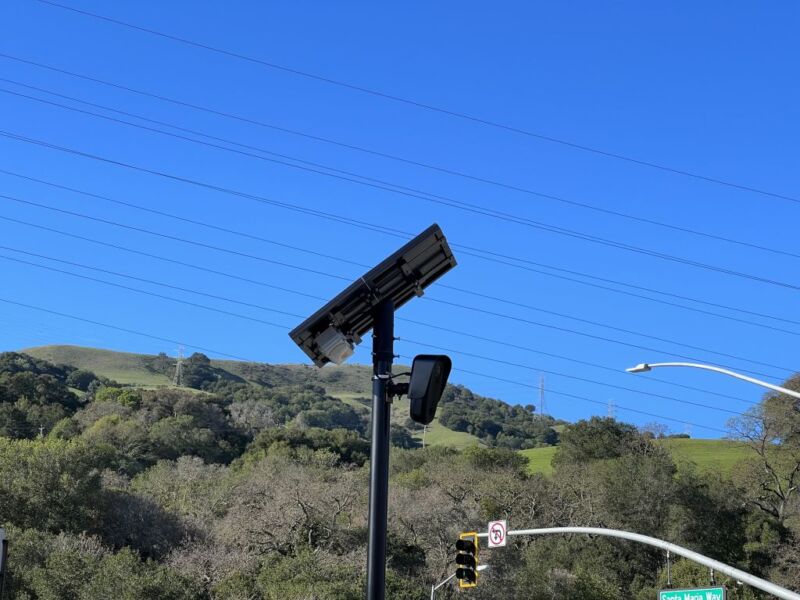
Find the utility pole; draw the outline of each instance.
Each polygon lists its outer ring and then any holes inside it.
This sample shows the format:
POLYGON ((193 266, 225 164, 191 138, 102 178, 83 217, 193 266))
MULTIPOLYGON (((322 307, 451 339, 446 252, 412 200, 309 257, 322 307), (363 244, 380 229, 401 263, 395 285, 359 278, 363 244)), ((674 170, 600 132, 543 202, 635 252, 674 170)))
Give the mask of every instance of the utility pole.
POLYGON ((176 363, 176 367, 174 376, 173 381, 173 385, 179 387, 183 387, 183 369, 184 351, 184 347, 182 344, 178 349, 178 355, 176 363))
POLYGON ((608 401, 608 418, 613 419, 617 418, 616 417, 616 406, 614 401, 610 399, 608 401))

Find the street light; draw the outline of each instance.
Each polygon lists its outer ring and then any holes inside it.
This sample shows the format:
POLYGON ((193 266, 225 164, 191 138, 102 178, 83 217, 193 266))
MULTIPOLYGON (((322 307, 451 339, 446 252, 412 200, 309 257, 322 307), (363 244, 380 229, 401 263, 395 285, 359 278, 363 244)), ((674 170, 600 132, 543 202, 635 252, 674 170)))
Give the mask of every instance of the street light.
MULTIPOLYGON (((431 589, 431 597, 430 595, 431 600, 435 600, 435 592, 439 589, 445 585, 455 577, 455 572, 448 577, 446 579, 435 585, 431 589)), ((477 567, 478 572, 482 571, 488 568, 490 566, 487 564, 482 564, 477 567)))
POLYGON ((715 366, 695 363, 679 362, 667 362, 663 363, 641 363, 633 367, 626 369, 627 372, 634 373, 648 372, 657 367, 686 367, 707 370, 717 372, 761 386, 795 398, 800 399, 800 393, 747 376, 725 369, 715 366))
POLYGON ((330 362, 340 364, 353 354, 354 348, 371 329, 373 338, 372 417, 367 565, 367 600, 385 600, 385 588, 391 399, 402 394, 409 396, 411 406, 410 415, 412 419, 423 424, 431 423, 451 369, 451 360, 444 356, 420 355, 414 359, 409 383, 393 382, 392 365, 394 356, 394 312, 414 298, 422 295, 427 287, 457 265, 456 261, 439 226, 434 224, 354 282, 289 333, 290 337, 319 368, 330 362))

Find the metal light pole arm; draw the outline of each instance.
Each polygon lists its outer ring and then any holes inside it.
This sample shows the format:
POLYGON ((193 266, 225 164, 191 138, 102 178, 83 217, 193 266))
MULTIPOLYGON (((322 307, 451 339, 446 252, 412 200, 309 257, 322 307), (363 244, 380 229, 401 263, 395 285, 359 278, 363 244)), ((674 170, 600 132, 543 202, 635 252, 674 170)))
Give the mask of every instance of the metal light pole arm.
POLYGON ((447 578, 431 588, 431 600, 434 600, 436 590, 437 590, 445 585, 456 576, 455 575, 454 573, 447 578))
MULTIPOLYGON (((784 600, 800 600, 800 594, 796 593, 760 578, 690 550, 663 540, 639 534, 619 530, 587 527, 561 527, 557 528, 549 528, 509 531, 507 536, 566 534, 586 534, 619 538, 641 543, 666 550, 706 566, 784 600)), ((481 533, 478 537, 488 537, 488 533, 481 533)))
POLYGON ((695 368, 717 372, 742 380, 800 399, 800 393, 744 375, 722 368, 710 365, 696 363, 680 362, 666 362, 664 363, 646 363, 650 368, 663 367, 686 367, 695 368))

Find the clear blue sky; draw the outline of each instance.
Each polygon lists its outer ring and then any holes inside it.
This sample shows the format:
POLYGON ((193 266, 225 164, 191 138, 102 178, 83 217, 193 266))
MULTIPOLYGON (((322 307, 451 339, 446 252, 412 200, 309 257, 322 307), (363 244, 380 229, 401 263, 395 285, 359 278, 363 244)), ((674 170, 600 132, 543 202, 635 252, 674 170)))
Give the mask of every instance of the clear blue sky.
MULTIPOLYGON (((798 7, 789 3, 522 2, 495 4, 491 13, 481 2, 404 3, 118 2, 63 0, 73 6, 260 59, 573 142, 789 196, 800 196, 798 7)), ((4 29, 0 52, 225 112, 632 215, 798 254, 795 234, 800 204, 647 168, 390 101, 117 26, 31 0, 11 0, 0 7, 4 29)), ((587 382, 546 373, 548 412, 570 420, 608 412, 605 407, 558 395, 558 391, 616 404, 618 417, 639 424, 657 419, 624 411, 623 406, 670 417, 673 431, 684 431, 683 421, 722 429, 729 414, 647 395, 658 394, 739 411, 748 404, 623 373, 625 366, 683 355, 783 379, 795 369, 798 325, 641 293, 787 330, 780 332, 675 308, 455 253, 460 264, 442 283, 696 347, 703 351, 432 286, 427 296, 654 349, 646 350, 421 300, 404 307, 398 315, 614 369, 618 372, 399 322, 398 336, 520 364, 527 369, 453 353, 456 368, 537 386, 541 370, 591 379, 587 382), (639 389, 638 393, 600 386, 593 381, 639 389)), ((301 206, 415 233, 437 221, 452 242, 576 271, 797 321, 799 291, 641 255, 160 135, 1 92, 1 129, 62 146, 301 206)), ((0 57, 0 77, 234 141, 611 240, 799 286, 800 259, 684 233, 456 177, 174 105, 0 57)), ((1 169, 372 265, 402 243, 397 238, 2 137, 1 169)), ((1 259, 2 297, 263 362, 306 361, 284 330, 1 259)), ((303 315, 312 313, 321 302, 0 220, 1 245, 303 315)), ((0 215, 330 298, 344 285, 341 281, 0 199, 0 215)), ((341 276, 356 277, 362 269, 0 174, 0 193, 341 276)), ((2 303, 0 329, 3 350, 66 342, 139 352, 175 352, 175 345, 2 303)), ((293 327, 299 319, 1 250, 3 254, 293 327)), ((757 402, 761 389, 711 374, 675 369, 657 377, 757 402)), ((516 403, 538 402, 537 390, 458 371, 452 377, 481 393, 516 403)), ((0 80, 0 88, 75 106, 80 105, 0 80)), ((401 340, 397 349, 406 356, 431 350, 401 340)), ((693 427, 695 437, 718 437, 721 432, 693 427)))

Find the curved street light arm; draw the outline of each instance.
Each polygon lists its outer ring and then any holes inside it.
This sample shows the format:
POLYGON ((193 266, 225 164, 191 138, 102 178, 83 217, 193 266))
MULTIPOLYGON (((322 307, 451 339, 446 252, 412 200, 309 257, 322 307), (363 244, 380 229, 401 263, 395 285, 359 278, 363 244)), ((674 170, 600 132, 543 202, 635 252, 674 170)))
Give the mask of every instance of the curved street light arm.
POLYGON ((800 399, 800 393, 744 375, 723 368, 710 365, 696 363, 682 362, 666 362, 662 363, 643 363, 625 370, 632 373, 646 372, 658 367, 688 367, 711 371, 720 373, 764 387, 795 398, 800 399))
MULTIPOLYGON (((680 546, 655 538, 639 534, 619 530, 588 527, 560 527, 556 528, 530 529, 524 530, 508 531, 507 536, 534 535, 571 534, 586 534, 619 538, 641 543, 666 550, 713 569, 784 600, 800 600, 800 594, 794 592, 765 580, 680 546)), ((478 537, 488 537, 488 533, 481 533, 478 537)))

